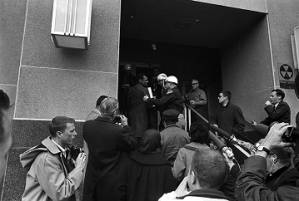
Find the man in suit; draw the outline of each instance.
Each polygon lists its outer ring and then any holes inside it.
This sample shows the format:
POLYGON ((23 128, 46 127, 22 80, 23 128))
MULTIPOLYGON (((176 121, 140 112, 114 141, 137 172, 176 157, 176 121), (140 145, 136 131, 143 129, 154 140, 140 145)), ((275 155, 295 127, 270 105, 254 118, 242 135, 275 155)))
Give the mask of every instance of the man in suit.
POLYGON ((265 108, 264 108, 268 116, 260 123, 267 125, 268 126, 272 124, 273 122, 277 122, 281 123, 282 122, 286 123, 290 123, 290 109, 289 105, 285 102, 283 100, 285 96, 285 93, 280 89, 276 89, 272 90, 270 95, 269 100, 266 101, 265 106, 266 104, 265 108))
POLYGON ((149 93, 147 89, 148 83, 148 78, 145 74, 141 74, 137 76, 138 82, 137 84, 132 87, 130 87, 128 94, 128 109, 129 124, 131 127, 136 133, 137 137, 141 137, 144 130, 145 131, 149 126, 149 109, 147 105, 148 104, 143 101, 143 97, 146 95, 149 96, 149 93))
POLYGON ((267 133, 269 126, 274 122, 282 123, 282 122, 286 123, 290 123, 290 109, 289 105, 285 102, 283 100, 285 96, 285 93, 280 89, 273 89, 271 92, 269 99, 265 103, 265 108, 264 108, 268 116, 263 120, 259 124, 254 121, 253 122, 254 127, 257 132, 261 134, 261 137, 265 137, 267 133))
POLYGON ((108 96, 100 105, 101 116, 96 119, 85 122, 83 126, 83 137, 88 146, 89 150, 88 162, 85 177, 83 199, 85 201, 109 201, 111 200, 116 201, 123 200, 125 196, 124 168, 121 166, 124 152, 134 149, 136 145, 136 139, 131 135, 126 116, 118 115, 121 120, 120 125, 113 122, 117 115, 118 109, 118 101, 114 98, 108 96))

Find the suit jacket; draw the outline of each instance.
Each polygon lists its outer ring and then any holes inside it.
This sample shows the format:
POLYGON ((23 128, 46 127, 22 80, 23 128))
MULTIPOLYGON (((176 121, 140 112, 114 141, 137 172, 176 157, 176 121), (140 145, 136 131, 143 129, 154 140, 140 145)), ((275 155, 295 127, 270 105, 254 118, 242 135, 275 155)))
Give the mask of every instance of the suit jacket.
POLYGON ((83 126, 83 137, 87 144, 89 149, 88 161, 84 185, 84 201, 95 200, 116 200, 114 201, 120 200, 125 196, 124 183, 122 176, 123 175, 121 166, 122 156, 124 152, 129 151, 135 148, 136 142, 135 138, 131 135, 129 127, 122 127, 112 123, 111 119, 103 117, 98 117, 97 119, 85 122, 83 126))
POLYGON ((148 127, 148 115, 149 111, 148 104, 142 100, 145 95, 149 95, 147 88, 146 88, 140 84, 136 84, 136 85, 130 88, 128 94, 129 123, 132 129, 136 131, 137 136, 142 136, 143 131, 147 129, 148 127))
POLYGON ((164 111, 170 109, 175 109, 181 113, 183 113, 184 107, 183 108, 183 103, 184 101, 180 92, 178 88, 176 87, 170 92, 168 92, 163 96, 159 99, 156 99, 152 98, 148 99, 149 102, 157 106, 162 114, 163 112, 164 111))
POLYGON ((282 123, 280 122, 290 123, 290 109, 289 105, 285 102, 280 102, 276 108, 275 107, 274 105, 269 105, 264 108, 268 115, 261 123, 269 126, 270 124, 274 122, 277 122, 282 123))

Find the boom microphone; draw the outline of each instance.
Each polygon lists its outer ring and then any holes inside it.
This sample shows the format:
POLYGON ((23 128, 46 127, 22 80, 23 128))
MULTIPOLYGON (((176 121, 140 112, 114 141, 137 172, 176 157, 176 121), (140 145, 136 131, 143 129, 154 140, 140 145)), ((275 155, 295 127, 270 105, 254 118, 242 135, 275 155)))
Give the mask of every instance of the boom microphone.
POLYGON ((231 142, 231 141, 236 142, 236 140, 234 136, 235 135, 232 135, 225 131, 221 129, 216 126, 212 125, 210 125, 210 128, 213 130, 217 132, 231 142))
MULTIPOLYGON (((209 126, 212 130, 216 131, 230 142, 232 145, 233 146, 241 152, 247 157, 248 157, 251 155, 241 147, 239 143, 235 136, 230 134, 227 132, 209 123, 209 121, 198 112, 191 106, 190 105, 185 103, 186 107, 187 107, 199 117, 209 126)), ((230 149, 229 147, 228 149, 230 149)))

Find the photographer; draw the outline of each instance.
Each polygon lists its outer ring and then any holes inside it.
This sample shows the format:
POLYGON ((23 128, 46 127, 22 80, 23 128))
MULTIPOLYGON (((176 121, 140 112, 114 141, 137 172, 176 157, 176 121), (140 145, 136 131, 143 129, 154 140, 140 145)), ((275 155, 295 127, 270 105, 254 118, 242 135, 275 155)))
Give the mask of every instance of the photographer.
POLYGON ((20 155, 21 165, 27 170, 26 183, 25 189, 22 197, 22 201, 42 201, 59 200, 72 201, 76 200, 75 193, 81 184, 83 177, 83 171, 85 164, 86 155, 82 152, 75 155, 69 152, 69 147, 71 147, 74 139, 77 135, 75 128, 75 120, 71 118, 62 116, 58 116, 53 118, 49 126, 51 136, 43 140, 41 144, 30 149, 20 155), (70 156, 73 155, 75 159, 70 156))
POLYGON ((240 201, 275 201, 298 200, 299 194, 299 172, 293 167, 291 153, 289 146, 293 143, 282 141, 284 134, 290 126, 285 123, 276 123, 271 128, 263 142, 258 146, 257 151, 254 156, 252 156, 245 161, 244 168, 237 181, 236 186, 236 198, 240 201))
POLYGON ((124 168, 121 167, 123 157, 123 153, 134 149, 136 145, 136 140, 131 134, 126 117, 122 115, 118 115, 118 102, 116 98, 109 97, 101 102, 100 107, 101 116, 94 120, 85 122, 83 126, 83 137, 88 146, 89 150, 88 162, 85 177, 83 199, 84 201, 97 200, 108 201, 112 200, 115 201, 122 200, 125 195, 125 185, 123 176, 125 175, 124 168), (117 116, 118 120, 114 121, 117 116))

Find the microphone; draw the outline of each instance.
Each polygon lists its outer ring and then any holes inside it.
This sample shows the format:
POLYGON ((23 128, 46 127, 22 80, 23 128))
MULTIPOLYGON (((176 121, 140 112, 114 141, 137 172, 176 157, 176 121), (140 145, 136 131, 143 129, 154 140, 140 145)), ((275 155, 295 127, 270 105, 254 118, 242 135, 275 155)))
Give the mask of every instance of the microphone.
POLYGON ((209 137, 215 144, 219 149, 220 150, 225 153, 228 158, 232 160, 234 159, 234 155, 231 149, 224 144, 215 134, 210 131, 209 132, 209 137))

